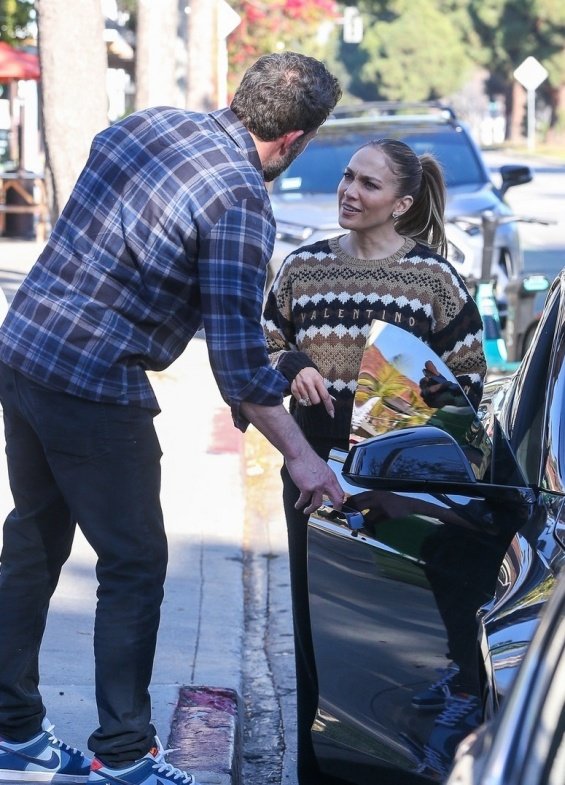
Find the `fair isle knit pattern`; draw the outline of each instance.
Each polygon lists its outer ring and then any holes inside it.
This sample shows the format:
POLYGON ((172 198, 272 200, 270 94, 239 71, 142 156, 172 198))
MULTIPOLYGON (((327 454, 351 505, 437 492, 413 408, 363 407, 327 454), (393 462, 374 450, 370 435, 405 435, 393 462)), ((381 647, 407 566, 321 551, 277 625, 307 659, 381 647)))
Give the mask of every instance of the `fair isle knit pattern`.
POLYGON ((475 303, 457 272, 444 258, 408 237, 395 254, 383 259, 367 260, 352 257, 341 249, 338 237, 300 248, 287 257, 277 276, 266 302, 263 320, 271 362, 286 376, 290 384, 302 367, 315 366, 321 374, 329 391, 336 399, 336 419, 332 422, 321 406, 305 408, 291 404, 291 408, 308 436, 316 438, 320 428, 334 438, 347 439, 357 377, 370 325, 376 319, 396 324, 414 334, 431 347, 453 372, 475 406, 480 400, 486 369, 482 340, 482 322, 475 303))

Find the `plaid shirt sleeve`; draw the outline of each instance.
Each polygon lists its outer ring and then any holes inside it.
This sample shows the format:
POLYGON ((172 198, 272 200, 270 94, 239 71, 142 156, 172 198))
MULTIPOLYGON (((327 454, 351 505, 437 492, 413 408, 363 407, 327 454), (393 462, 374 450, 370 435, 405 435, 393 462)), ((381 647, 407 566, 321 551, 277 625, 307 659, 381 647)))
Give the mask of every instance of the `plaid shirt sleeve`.
POLYGON ((222 395, 232 409, 235 424, 243 430, 248 423, 238 412, 242 400, 268 405, 281 404, 285 381, 269 364, 260 319, 266 266, 273 248, 275 225, 259 158, 251 136, 228 108, 206 115, 159 107, 135 113, 98 134, 94 141, 88 161, 40 257, 20 287, 0 332, 0 359, 45 386, 94 400, 159 408, 145 371, 165 369, 182 352, 202 323, 205 327, 212 368, 222 395))
POLYGON ((251 197, 229 207, 201 241, 199 253, 199 272, 202 314, 212 369, 223 398, 230 404, 235 424, 243 430, 248 422, 240 414, 240 402, 245 401, 270 406, 281 404, 287 383, 281 374, 270 366, 260 317, 266 273, 266 262, 272 250, 274 239, 274 226, 267 213, 264 201, 251 197))

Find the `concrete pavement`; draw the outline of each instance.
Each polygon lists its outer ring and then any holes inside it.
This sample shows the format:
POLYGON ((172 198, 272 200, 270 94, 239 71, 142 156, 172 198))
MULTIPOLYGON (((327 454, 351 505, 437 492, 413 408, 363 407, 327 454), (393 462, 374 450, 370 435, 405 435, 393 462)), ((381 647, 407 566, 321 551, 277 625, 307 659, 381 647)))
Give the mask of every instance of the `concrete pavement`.
MULTIPOLYGON (((170 552, 170 559, 151 691, 154 722, 163 745, 177 747, 168 760, 191 771, 202 784, 237 785, 241 780, 242 761, 244 650, 244 550, 255 547, 246 532, 246 477, 264 472, 256 453, 246 458, 245 444, 248 439, 265 441, 256 432, 244 437, 232 425, 230 413, 220 396, 209 367, 205 341, 197 338, 166 372, 150 375, 162 412, 155 420, 163 452, 162 500, 170 552)), ((71 556, 66 565, 52 602, 41 655, 41 688, 50 721, 55 725, 55 733, 67 743, 87 751, 88 736, 98 726, 94 697, 92 641, 96 586, 93 551, 78 531, 71 556)), ((0 240, 0 285, 7 287, 8 300, 41 248, 37 243, 0 240)), ((269 551, 283 558, 277 566, 278 606, 286 606, 288 598, 286 543, 278 489, 276 485, 261 547, 268 541, 269 551)), ((12 508, 3 454, 0 463, 0 519, 12 508)), ((291 749, 287 747, 285 783, 293 783, 291 749)), ((290 611, 282 625, 287 624, 281 635, 289 638, 290 611)), ((294 711, 288 700, 281 711, 294 711)))

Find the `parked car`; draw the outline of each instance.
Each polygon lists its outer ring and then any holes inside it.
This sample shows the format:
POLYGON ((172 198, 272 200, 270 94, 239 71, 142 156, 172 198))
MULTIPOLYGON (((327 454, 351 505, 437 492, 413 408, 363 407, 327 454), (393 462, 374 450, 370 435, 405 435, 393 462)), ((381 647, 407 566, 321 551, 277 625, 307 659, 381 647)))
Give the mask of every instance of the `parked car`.
POLYGON ((308 558, 311 621, 320 695, 312 736, 321 769, 356 785, 406 785, 445 781, 458 743, 483 721, 498 714, 565 563, 565 269, 554 281, 529 350, 515 375, 488 383, 477 414, 450 372, 426 345, 398 327, 375 322, 363 359, 356 393, 350 451, 333 450, 328 461, 341 482, 347 500, 341 513, 326 504, 309 517, 308 558))
MULTIPOLYGON (((438 158, 444 169, 448 195, 446 214, 449 247, 448 258, 467 281, 481 279, 483 250, 481 216, 487 213, 499 218, 511 216, 513 212, 503 198, 510 187, 531 181, 533 173, 529 166, 512 164, 500 167, 500 186, 493 182, 480 150, 466 126, 456 116, 452 108, 436 103, 412 104, 392 102, 376 102, 336 108, 333 116, 324 124, 305 150, 271 186, 271 199, 277 226, 277 236, 268 278, 268 285, 287 255, 301 245, 339 234, 343 231, 339 226, 336 191, 342 172, 355 150, 372 139, 383 137, 399 138, 409 144, 418 155, 429 151, 438 158)), ((497 283, 497 298, 503 323, 506 307, 505 289, 508 282, 523 274, 523 258, 517 222, 511 221, 497 226, 491 272, 497 283)))
POLYGON ((541 620, 514 682, 498 717, 468 736, 458 749, 454 768, 449 777, 447 785, 561 785, 565 780, 565 575, 561 577, 543 613, 541 620))

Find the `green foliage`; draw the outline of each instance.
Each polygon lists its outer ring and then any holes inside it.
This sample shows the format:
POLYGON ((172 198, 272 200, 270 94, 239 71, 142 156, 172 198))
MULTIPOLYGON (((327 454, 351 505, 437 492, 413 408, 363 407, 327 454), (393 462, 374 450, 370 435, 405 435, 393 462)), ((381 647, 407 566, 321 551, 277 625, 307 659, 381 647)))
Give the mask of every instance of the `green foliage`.
POLYGON ((29 27, 36 17, 33 0, 0 0, 0 40, 11 43, 23 40, 29 35, 29 27))
POLYGON ((360 76, 362 81, 373 85, 379 97, 394 100, 424 100, 444 96, 456 90, 467 78, 471 66, 457 31, 449 17, 443 14, 431 3, 419 2, 401 10, 398 16, 388 21, 379 21, 369 26, 360 47, 367 52, 367 59, 361 70, 360 76))
POLYGON ((555 88, 564 82, 565 72, 558 64, 565 45, 565 6, 561 0, 473 0, 469 3, 472 22, 490 52, 489 65, 491 71, 509 82, 514 71, 527 56, 535 56, 552 73, 551 80, 555 88))
POLYGON ((416 0, 343 0, 342 5, 356 6, 364 17, 364 36, 360 45, 340 43, 337 59, 344 63, 346 76, 344 87, 347 93, 361 100, 381 99, 420 100, 456 94, 466 86, 473 71, 482 68, 489 72, 489 90, 509 96, 514 82, 513 72, 527 56, 535 56, 549 71, 548 80, 540 85, 538 96, 552 106, 556 123, 559 117, 558 96, 565 81, 565 3, 561 0, 416 0))
POLYGON ((540 87, 540 95, 551 101, 553 94, 565 81, 565 3, 561 0, 340 0, 337 14, 329 7, 336 4, 329 0, 230 0, 231 5, 242 17, 242 23, 229 39, 230 68, 236 83, 244 69, 260 54, 283 48, 293 48, 324 59, 340 79, 346 96, 354 100, 423 100, 453 95, 465 88, 474 72, 481 68, 491 73, 489 83, 493 93, 509 93, 514 80, 513 71, 529 55, 535 56, 549 71, 549 80, 540 87), (362 15, 364 24, 363 40, 358 44, 345 43, 336 17, 348 6, 356 7, 362 15), (318 34, 321 27, 334 19, 334 32, 323 43, 318 34))
POLYGON ((475 52, 480 48, 469 21, 466 0, 420 0, 416 3, 406 0, 380 0, 376 2, 361 2, 357 4, 364 17, 364 36, 360 45, 342 44, 341 51, 351 77, 348 86, 349 92, 365 100, 380 99, 416 101, 442 97, 455 91, 465 83, 476 59, 471 57, 471 51, 475 52))

